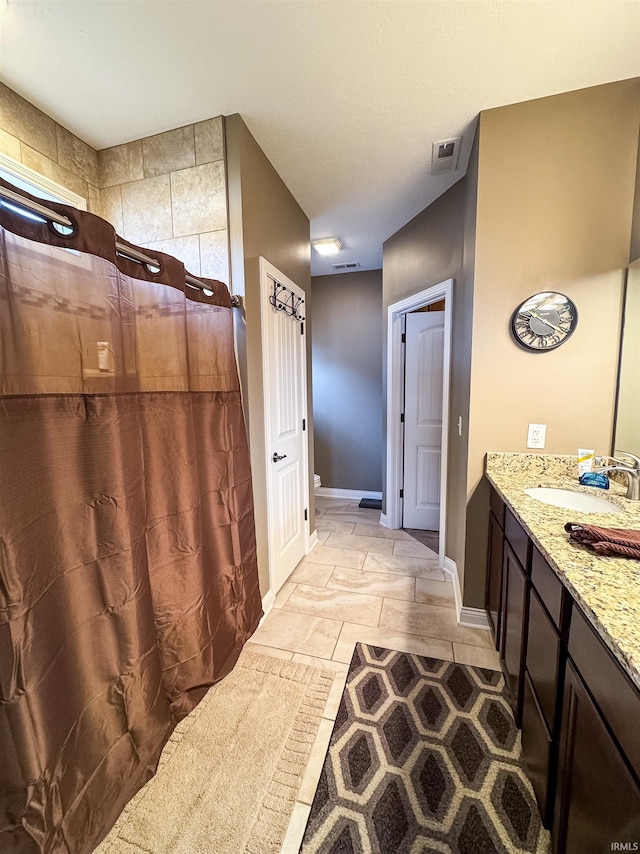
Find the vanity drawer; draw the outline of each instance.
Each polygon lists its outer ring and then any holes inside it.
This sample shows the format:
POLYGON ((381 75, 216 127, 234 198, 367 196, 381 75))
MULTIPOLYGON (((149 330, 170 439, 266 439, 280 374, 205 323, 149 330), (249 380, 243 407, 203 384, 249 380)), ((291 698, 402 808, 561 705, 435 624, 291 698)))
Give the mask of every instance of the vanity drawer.
POLYGON ((494 487, 490 486, 490 508, 501 528, 504 530, 505 518, 505 504, 497 492, 494 487))
POLYGON ((640 729, 636 724, 640 702, 640 693, 614 658, 578 607, 573 608, 570 631, 568 651, 580 674, 590 691, 602 714, 619 743, 636 775, 640 780, 640 729))
POLYGON ((532 552, 531 575, 532 583, 553 621, 559 630, 562 626, 563 585, 537 548, 533 545, 532 552))
POLYGON ((554 625, 547 614, 534 590, 532 590, 530 596, 526 665, 549 731, 553 731, 554 727, 560 658, 560 639, 554 625))
POLYGON ((522 567, 528 575, 530 567, 529 562, 530 550, 531 544, 528 535, 522 526, 513 514, 509 508, 505 508, 505 536, 522 567))

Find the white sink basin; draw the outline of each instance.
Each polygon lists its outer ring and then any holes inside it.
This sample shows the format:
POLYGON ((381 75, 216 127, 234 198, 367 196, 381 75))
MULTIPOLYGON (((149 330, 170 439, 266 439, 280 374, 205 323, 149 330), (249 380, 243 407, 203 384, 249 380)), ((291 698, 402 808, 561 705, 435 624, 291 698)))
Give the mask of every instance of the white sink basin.
POLYGON ((598 496, 563 488, 539 487, 535 488, 528 488, 524 490, 527 495, 543 503, 558 507, 579 511, 585 513, 614 513, 621 512, 619 507, 606 499, 598 496))

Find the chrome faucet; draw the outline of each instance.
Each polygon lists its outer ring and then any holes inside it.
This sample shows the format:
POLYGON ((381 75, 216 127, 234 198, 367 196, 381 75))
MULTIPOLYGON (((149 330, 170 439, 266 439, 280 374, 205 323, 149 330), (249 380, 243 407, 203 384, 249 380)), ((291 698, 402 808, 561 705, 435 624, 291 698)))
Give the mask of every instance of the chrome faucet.
POLYGON ((633 500, 640 500, 640 458, 628 452, 622 451, 617 452, 632 461, 630 465, 625 465, 623 461, 616 460, 616 464, 598 468, 596 471, 601 473, 612 472, 622 472, 627 475, 628 485, 626 498, 633 500))

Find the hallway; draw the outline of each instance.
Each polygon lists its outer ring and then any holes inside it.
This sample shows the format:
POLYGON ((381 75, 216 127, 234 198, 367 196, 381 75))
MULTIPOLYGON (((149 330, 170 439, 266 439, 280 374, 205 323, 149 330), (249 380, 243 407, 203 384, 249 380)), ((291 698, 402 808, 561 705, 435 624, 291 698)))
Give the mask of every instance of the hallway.
POLYGON ((336 676, 300 790, 282 853, 293 854, 298 851, 319 778, 354 647, 357 641, 396 650, 499 670, 498 655, 491 645, 489 631, 458 627, 454 605, 453 583, 438 566, 437 554, 404 531, 384 528, 379 523, 380 511, 361 509, 355 501, 316 497, 316 522, 319 544, 298 566, 278 594, 274 607, 246 646, 250 650, 332 669, 336 676))

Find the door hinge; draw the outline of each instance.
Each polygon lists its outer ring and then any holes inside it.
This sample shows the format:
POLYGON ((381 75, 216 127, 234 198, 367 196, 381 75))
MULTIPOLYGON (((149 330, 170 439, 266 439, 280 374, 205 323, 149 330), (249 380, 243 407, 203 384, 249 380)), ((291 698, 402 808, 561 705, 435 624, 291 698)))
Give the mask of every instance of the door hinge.
POLYGON ((301 333, 302 336, 304 333, 304 321, 302 321, 300 325, 301 333))
POLYGON ((304 516, 305 521, 308 521, 308 509, 306 508, 305 507, 304 516))
POLYGON ((404 423, 405 419, 405 414, 403 413, 401 413, 400 418, 401 423, 404 423))
POLYGON ((401 343, 406 343, 406 335, 407 334, 403 333, 401 335, 401 343))
POLYGON ((400 489, 400 498, 403 498, 404 496, 404 490, 402 489, 400 489))
POLYGON ((306 419, 303 418, 302 421, 302 430, 305 431, 306 429, 306 419))

